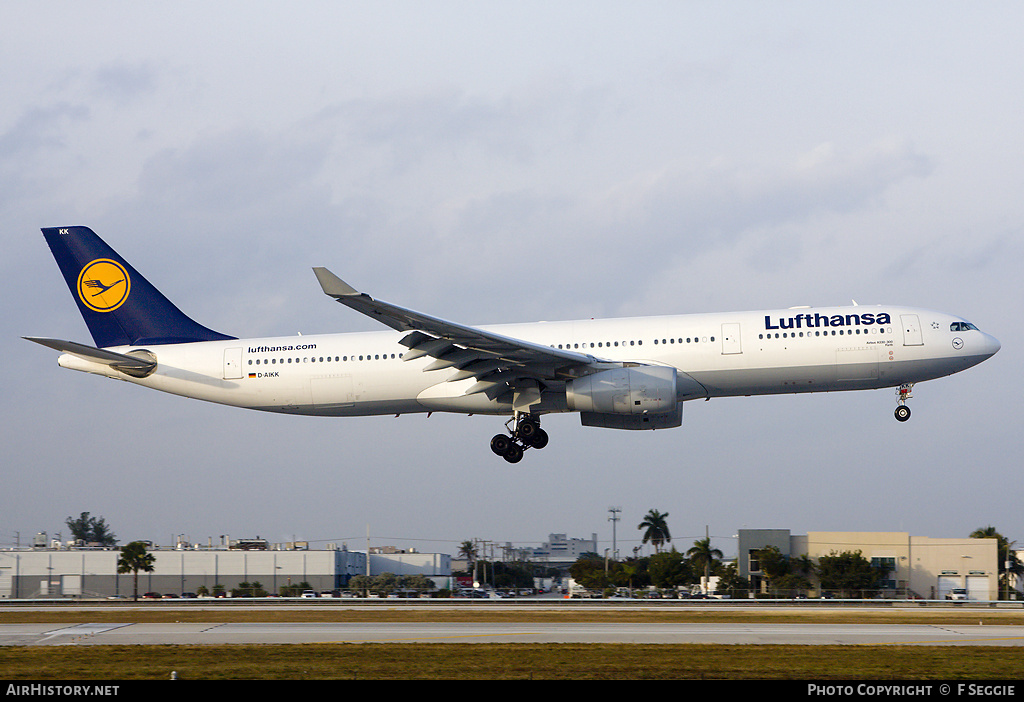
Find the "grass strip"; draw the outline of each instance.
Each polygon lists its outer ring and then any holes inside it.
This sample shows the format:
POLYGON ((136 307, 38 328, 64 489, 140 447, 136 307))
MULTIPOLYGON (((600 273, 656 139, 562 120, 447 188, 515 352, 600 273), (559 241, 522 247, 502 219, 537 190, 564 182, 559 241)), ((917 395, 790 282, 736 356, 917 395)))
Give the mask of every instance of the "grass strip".
POLYGON ((181 680, 562 680, 658 680, 665 679, 744 680, 1018 680, 1024 677, 1024 667, 1018 647, 853 646, 577 644, 299 644, 289 645, 0 647, 0 680, 169 680, 173 670, 181 680))

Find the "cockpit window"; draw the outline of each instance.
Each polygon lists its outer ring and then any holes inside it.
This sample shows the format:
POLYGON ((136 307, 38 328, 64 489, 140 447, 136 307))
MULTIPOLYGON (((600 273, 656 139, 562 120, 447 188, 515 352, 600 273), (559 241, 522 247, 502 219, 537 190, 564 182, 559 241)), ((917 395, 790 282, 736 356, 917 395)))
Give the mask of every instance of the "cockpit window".
POLYGON ((961 332, 971 330, 979 330, 974 324, 967 322, 961 321, 956 322, 952 322, 950 326, 950 330, 954 332, 961 332))

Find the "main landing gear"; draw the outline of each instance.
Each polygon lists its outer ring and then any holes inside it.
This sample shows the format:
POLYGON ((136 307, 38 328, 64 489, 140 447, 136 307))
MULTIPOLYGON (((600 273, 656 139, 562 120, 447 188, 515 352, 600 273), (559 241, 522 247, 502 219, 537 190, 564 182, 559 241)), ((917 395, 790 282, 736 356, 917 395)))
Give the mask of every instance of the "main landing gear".
POLYGON ((522 460, 525 450, 529 448, 541 449, 548 445, 549 436, 540 426, 539 419, 528 414, 517 414, 505 424, 509 429, 509 434, 498 434, 491 439, 490 446, 492 451, 510 463, 516 463, 522 460), (515 429, 511 428, 514 423, 515 429))
POLYGON ((911 397, 911 390, 914 383, 907 383, 899 386, 897 390, 898 400, 898 404, 895 410, 895 417, 898 421, 903 422, 907 421, 911 417, 911 412, 910 408, 906 406, 906 400, 911 397))

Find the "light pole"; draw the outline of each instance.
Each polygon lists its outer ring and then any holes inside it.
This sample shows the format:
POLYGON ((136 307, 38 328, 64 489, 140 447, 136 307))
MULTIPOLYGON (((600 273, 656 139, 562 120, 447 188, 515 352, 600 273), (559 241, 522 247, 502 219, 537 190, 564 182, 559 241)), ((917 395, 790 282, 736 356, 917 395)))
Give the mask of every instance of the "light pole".
POLYGON ((612 506, 607 510, 612 514, 607 520, 612 522, 613 528, 613 537, 612 558, 617 560, 617 551, 616 532, 617 522, 620 519, 618 515, 621 511, 621 507, 612 506))

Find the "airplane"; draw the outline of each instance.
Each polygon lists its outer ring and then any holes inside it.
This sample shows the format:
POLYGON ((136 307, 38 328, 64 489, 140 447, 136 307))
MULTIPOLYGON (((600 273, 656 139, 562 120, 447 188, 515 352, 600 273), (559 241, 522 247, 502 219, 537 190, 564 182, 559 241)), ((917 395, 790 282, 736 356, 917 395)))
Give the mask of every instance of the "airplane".
POLYGON ((61 352, 59 366, 122 380, 177 395, 244 408, 297 415, 356 416, 441 412, 506 416, 506 431, 491 438, 490 450, 510 463, 519 462, 527 449, 544 449, 550 438, 539 422, 548 413, 578 412, 583 426, 637 431, 680 427, 684 402, 722 397, 897 388, 896 420, 910 419, 908 401, 914 384, 960 372, 991 357, 1000 349, 1000 342, 961 317, 912 307, 889 306, 798 307, 760 311, 466 326, 381 301, 355 289, 322 266, 312 269, 325 295, 389 327, 390 331, 241 339, 208 329, 184 314, 87 226, 41 229, 92 336, 95 346, 50 338, 22 337, 61 352))

